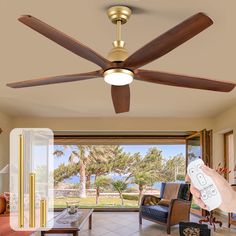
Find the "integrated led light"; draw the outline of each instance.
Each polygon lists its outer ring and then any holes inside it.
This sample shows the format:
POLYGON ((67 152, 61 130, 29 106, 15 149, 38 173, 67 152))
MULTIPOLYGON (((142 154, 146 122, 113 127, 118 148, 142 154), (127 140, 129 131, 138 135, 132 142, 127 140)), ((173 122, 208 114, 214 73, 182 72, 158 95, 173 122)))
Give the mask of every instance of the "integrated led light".
POLYGON ((132 71, 125 69, 121 69, 115 68, 117 69, 110 69, 105 71, 104 74, 104 78, 105 82, 111 85, 120 86, 126 85, 129 84, 133 81, 133 77, 134 75, 132 71))

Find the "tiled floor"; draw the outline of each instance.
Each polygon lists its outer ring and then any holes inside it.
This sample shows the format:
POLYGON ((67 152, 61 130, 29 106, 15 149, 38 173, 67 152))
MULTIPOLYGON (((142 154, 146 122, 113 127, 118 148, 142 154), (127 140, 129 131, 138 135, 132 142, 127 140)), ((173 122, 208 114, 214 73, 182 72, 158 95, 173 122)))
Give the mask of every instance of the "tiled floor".
MULTIPOLYGON (((119 213, 117 212, 113 213, 107 212, 103 213, 95 212, 93 215, 93 226, 92 230, 88 230, 88 226, 86 224, 79 235, 82 236, 162 236, 167 235, 165 227, 145 220, 143 220, 143 224, 140 228, 138 221, 138 213, 119 213)), ((212 230, 212 236, 220 236, 218 235, 227 236, 236 236, 236 227, 230 231, 227 227, 225 223, 222 228, 217 227, 216 233, 212 230)), ((178 226, 174 226, 172 229, 171 235, 179 235, 178 230, 178 226)), ((191 216, 191 221, 198 221, 198 218, 191 216)), ((226 219, 223 220, 226 222, 226 219)))

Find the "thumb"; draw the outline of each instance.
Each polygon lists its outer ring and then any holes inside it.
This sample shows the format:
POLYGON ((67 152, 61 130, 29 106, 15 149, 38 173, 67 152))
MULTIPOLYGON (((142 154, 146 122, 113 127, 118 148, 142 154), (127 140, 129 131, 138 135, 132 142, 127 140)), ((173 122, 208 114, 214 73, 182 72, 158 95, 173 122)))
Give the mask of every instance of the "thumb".
POLYGON ((185 181, 187 182, 191 182, 191 180, 189 176, 187 175, 186 174, 185 181))

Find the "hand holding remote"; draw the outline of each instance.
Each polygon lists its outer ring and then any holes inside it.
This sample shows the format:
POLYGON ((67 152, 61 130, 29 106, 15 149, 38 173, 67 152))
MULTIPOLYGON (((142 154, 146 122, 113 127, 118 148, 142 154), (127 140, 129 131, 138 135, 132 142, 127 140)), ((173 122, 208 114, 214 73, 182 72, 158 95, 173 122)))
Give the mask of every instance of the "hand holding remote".
MULTIPOLYGON (((236 214, 236 193, 225 179, 214 170, 204 165, 201 168, 203 172, 213 180, 221 196, 222 200, 222 201, 219 207, 222 211, 229 212, 235 212, 236 214)), ((197 188, 192 185, 190 189, 194 199, 195 203, 199 205, 200 207, 204 209, 209 210, 206 205, 202 200, 201 197, 201 193, 197 188)), ((187 176, 186 175, 186 180, 189 181, 191 177, 187 176)))
POLYGON ((204 163, 201 159, 197 159, 193 161, 188 165, 187 171, 190 178, 194 187, 199 190, 200 194, 200 198, 202 201, 207 207, 209 211, 213 210, 217 208, 221 205, 222 201, 221 195, 216 185, 211 177, 207 175, 203 172, 202 167, 204 163))

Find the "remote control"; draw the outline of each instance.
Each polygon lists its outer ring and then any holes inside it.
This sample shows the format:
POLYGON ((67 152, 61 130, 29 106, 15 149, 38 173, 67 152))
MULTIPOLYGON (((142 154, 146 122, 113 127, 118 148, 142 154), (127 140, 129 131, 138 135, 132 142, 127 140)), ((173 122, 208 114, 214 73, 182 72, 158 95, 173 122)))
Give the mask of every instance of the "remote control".
POLYGON ((211 177, 207 176, 202 170, 200 167, 204 165, 204 163, 201 159, 197 159, 193 161, 188 165, 187 172, 192 182, 193 186, 199 190, 201 194, 201 198, 202 200, 208 208, 209 211, 213 210, 217 208, 221 205, 222 201, 222 199, 217 187, 211 177))

